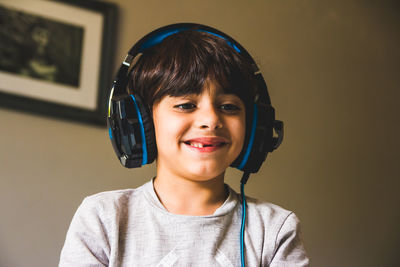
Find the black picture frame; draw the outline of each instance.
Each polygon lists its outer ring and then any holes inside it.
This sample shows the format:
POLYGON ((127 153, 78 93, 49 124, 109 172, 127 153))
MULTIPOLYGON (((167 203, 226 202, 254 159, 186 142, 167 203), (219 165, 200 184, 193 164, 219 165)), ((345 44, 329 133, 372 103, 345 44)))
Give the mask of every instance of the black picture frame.
MULTIPOLYGON (((3 64, 0 68, 0 106, 46 116, 85 123, 102 127, 106 126, 107 99, 112 83, 113 60, 117 19, 117 5, 98 1, 80 0, 57 0, 55 1, 29 1, 29 3, 40 3, 43 7, 26 6, 26 2, 17 3, 10 7, 8 2, 0 4, 4 12, 13 12, 22 17, 24 25, 7 25, 15 31, 16 27, 32 29, 40 25, 51 35, 51 29, 58 32, 64 30, 66 37, 81 45, 81 49, 76 54, 70 54, 72 49, 63 49, 68 51, 62 55, 66 58, 74 57, 74 65, 69 67, 69 75, 60 75, 63 64, 43 63, 44 67, 34 68, 36 62, 45 62, 43 54, 28 62, 21 63, 18 67, 13 67, 13 60, 7 60, 7 56, 13 58, 7 49, 13 51, 13 44, 11 40, 9 48, 0 46, 0 58, 3 57, 3 64), (28 75, 35 74, 36 68, 44 74, 47 66, 51 73, 47 76, 43 75, 38 78, 28 75), (37 13, 42 8, 52 17, 43 17, 37 13), (78 21, 64 22, 70 20, 80 13, 78 21), (75 38, 68 38, 69 33, 75 38), (91 36, 90 42, 86 36, 91 36), (23 3, 24 7, 17 7, 23 3), (32 25, 26 25, 30 21, 32 25)), ((27 53, 28 48, 23 44, 15 54, 27 53)), ((32 31, 32 36, 40 36, 42 29, 32 31)), ((36 55, 40 52, 38 47, 44 43, 35 46, 36 55)), ((2 23, 10 23, 0 20, 0 28, 2 23)), ((50 41, 43 42, 47 45, 50 41)))

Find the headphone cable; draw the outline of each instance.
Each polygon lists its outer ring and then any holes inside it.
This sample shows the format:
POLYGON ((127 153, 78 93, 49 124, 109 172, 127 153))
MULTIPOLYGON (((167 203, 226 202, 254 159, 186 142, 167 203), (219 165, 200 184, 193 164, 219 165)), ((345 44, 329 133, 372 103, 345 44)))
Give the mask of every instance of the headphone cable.
POLYGON ((242 177, 240 184, 241 195, 242 205, 242 217, 240 235, 240 244, 241 262, 241 266, 244 267, 245 267, 245 263, 244 246, 244 233, 246 218, 246 198, 244 192, 244 187, 249 177, 250 173, 245 171, 242 177))

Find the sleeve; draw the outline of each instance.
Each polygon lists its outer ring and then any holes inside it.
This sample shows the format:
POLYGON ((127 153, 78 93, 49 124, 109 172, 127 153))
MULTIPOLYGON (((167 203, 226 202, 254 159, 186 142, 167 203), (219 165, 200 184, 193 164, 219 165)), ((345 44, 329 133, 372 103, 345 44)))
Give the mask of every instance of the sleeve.
POLYGON ((74 215, 66 236, 66 239, 60 256, 59 267, 72 267, 97 266, 108 266, 109 253, 110 249, 107 233, 107 228, 101 217, 101 213, 99 209, 93 201, 89 201, 87 197, 82 203, 74 215))
POLYGON ((272 267, 305 267, 309 266, 309 261, 301 238, 301 234, 300 223, 298 219, 294 213, 290 213, 282 225, 277 235, 275 243, 275 252, 273 257, 269 266, 272 267))

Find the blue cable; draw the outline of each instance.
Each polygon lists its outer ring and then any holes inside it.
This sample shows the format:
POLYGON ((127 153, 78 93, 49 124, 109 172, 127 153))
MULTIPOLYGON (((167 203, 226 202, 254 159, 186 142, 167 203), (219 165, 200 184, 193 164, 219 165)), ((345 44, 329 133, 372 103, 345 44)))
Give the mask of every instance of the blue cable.
POLYGON ((244 192, 244 185, 245 185, 242 181, 241 185, 241 189, 242 205, 242 218, 240 236, 240 243, 241 261, 241 266, 244 267, 245 267, 244 250, 244 232, 246 217, 246 200, 244 192))

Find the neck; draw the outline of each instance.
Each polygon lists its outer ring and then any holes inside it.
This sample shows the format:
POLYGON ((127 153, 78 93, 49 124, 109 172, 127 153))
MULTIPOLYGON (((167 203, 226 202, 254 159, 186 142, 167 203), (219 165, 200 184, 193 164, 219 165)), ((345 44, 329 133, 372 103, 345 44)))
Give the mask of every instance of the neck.
POLYGON ((172 175, 157 175, 154 181, 154 189, 160 201, 169 212, 176 214, 198 216, 211 215, 224 203, 228 195, 224 183, 224 172, 222 174, 212 179, 205 181, 195 181, 181 177, 177 177, 172 175))

